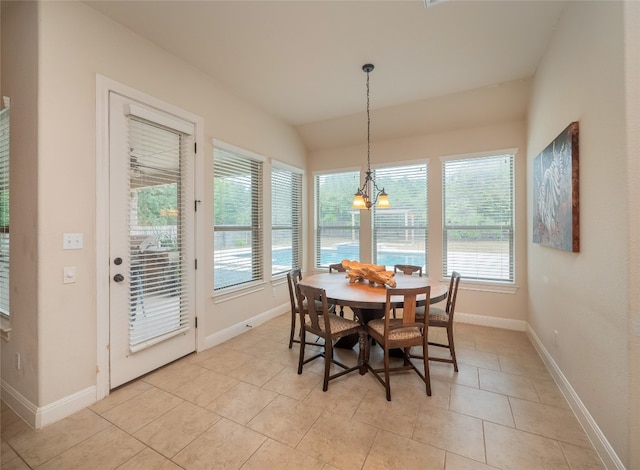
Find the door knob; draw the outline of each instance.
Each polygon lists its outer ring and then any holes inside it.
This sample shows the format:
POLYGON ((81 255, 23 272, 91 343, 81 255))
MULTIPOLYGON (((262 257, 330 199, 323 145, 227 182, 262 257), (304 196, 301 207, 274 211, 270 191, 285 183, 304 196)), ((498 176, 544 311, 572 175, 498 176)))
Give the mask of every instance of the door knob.
POLYGON ((113 262, 114 262, 115 265, 121 265, 123 261, 122 258, 118 257, 116 257, 113 262))
POLYGON ((121 274, 116 274, 113 279, 114 279, 115 282, 122 282, 124 280, 124 276, 121 274))

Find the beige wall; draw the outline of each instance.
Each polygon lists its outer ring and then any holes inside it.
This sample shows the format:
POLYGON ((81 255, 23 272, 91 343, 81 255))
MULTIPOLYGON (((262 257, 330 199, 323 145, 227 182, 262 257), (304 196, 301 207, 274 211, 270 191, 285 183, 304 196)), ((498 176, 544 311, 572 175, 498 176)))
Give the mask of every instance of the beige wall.
POLYGON ((38 147, 38 83, 37 5, 32 2, 2 2, 2 73, 1 94, 12 98, 10 144, 12 157, 10 165, 11 179, 10 195, 11 207, 11 242, 10 250, 11 268, 10 279, 11 341, 0 340, 2 349, 2 380, 15 389, 33 403, 37 403, 39 388, 39 375, 42 370, 40 360, 39 333, 40 329, 37 291, 38 257, 37 237, 39 225, 37 217, 39 188, 38 147), (13 365, 16 352, 21 356, 21 369, 17 370, 13 365))
MULTIPOLYGON (((637 447, 628 445, 638 434, 638 357, 640 330, 637 249, 640 228, 634 204, 627 204, 627 197, 638 200, 638 190, 624 184, 628 170, 638 170, 637 111, 627 116, 635 121, 625 126, 624 101, 638 102, 638 68, 625 78, 635 86, 635 93, 624 94, 622 5, 614 2, 570 2, 536 76, 528 124, 523 116, 454 128, 445 129, 372 143, 372 163, 430 160, 430 211, 433 223, 441 214, 439 156, 517 147, 516 294, 461 290, 459 311, 503 319, 528 320, 628 469, 640 466, 637 447), (531 244, 531 176, 527 174, 535 155, 572 120, 581 121, 581 254, 571 254, 531 244), (559 347, 552 345, 553 329, 560 330, 559 347), (624 132, 636 130, 635 140, 624 132)), ((12 96, 12 269, 11 276, 12 342, 2 342, 2 381, 40 408, 95 384, 96 345, 95 174, 95 74, 101 74, 204 117, 206 141, 203 194, 211 194, 211 139, 217 138, 302 168, 308 164, 307 181, 312 188, 312 171, 360 167, 366 162, 366 147, 357 145, 312 152, 307 164, 303 147, 294 130, 224 91, 216 82, 79 2, 2 2, 2 94, 12 96), (61 250, 62 233, 83 232, 85 249, 72 253, 61 250), (75 264, 79 281, 71 285, 62 285, 62 268, 75 264), (14 352, 22 354, 22 371, 13 368, 14 352)), ((210 294, 212 275, 207 269, 201 325, 208 336, 288 301, 284 285, 268 288, 242 298, 216 304, 210 294)), ((441 233, 431 229, 429 274, 437 277, 441 269, 441 233)), ((624 7, 635 14, 626 54, 637 60, 638 5, 624 7)), ((205 231, 202 256, 205 266, 212 266, 211 231, 205 231)), ((205 227, 211 227, 211 202, 205 198, 205 227)), ((312 246, 306 247, 307 266, 311 266, 312 246)))
MULTIPOLYGON (((629 464, 629 356, 627 332, 629 287, 629 208, 627 200, 627 155, 626 143, 622 4, 618 2, 569 2, 535 77, 529 117, 528 142, 528 184, 532 186, 531 170, 534 157, 572 121, 580 121, 580 254, 574 254, 530 243, 528 261, 529 294, 529 323, 625 465, 629 464), (560 332, 558 346, 553 341, 553 330, 560 332)), ((528 221, 532 220, 532 197, 528 200, 528 221)), ((531 226, 526 235, 531 242, 531 226)), ((637 219, 637 211, 631 218, 637 219)))
POLYGON ((629 315, 628 330, 630 344, 629 351, 629 371, 630 375, 629 386, 630 393, 629 398, 630 405, 629 450, 628 468, 640 468, 640 448, 637 444, 640 434, 640 220, 637 209, 640 198, 640 130, 640 2, 626 2, 624 8, 626 59, 626 116, 628 171, 628 180, 627 191, 629 203, 627 207, 629 222, 629 315))
MULTIPOLYGON (((304 147, 293 129, 229 94, 208 77, 108 19, 81 2, 29 2, 16 8, 21 15, 8 19, 19 31, 24 26, 31 27, 23 32, 30 39, 29 58, 38 50, 39 71, 32 68, 27 83, 33 82, 30 99, 37 97, 37 105, 25 111, 29 123, 21 123, 35 136, 37 131, 39 149, 35 165, 35 139, 29 138, 34 158, 30 173, 12 172, 12 185, 18 192, 11 205, 24 198, 37 199, 28 215, 33 221, 12 233, 19 240, 33 238, 32 248, 23 256, 31 265, 17 269, 17 276, 23 270, 38 281, 11 284, 25 290, 12 294, 12 301, 31 304, 28 313, 15 309, 14 334, 7 350, 36 354, 34 342, 38 341, 38 357, 28 358, 38 372, 23 383, 13 374, 6 376, 3 363, 3 379, 40 408, 96 384, 97 327, 96 308, 96 261, 96 74, 100 74, 203 117, 205 122, 204 174, 199 175, 203 183, 205 227, 211 227, 212 201, 206 196, 212 194, 212 140, 216 138, 302 168, 306 165, 304 147), (68 232, 84 234, 84 249, 71 251, 62 251, 62 234, 68 232), (62 285, 62 273, 65 266, 76 266, 77 283, 62 285), (18 327, 23 317, 30 324, 28 331, 18 327), (28 184, 19 184, 28 175, 28 184)), ((204 310, 198 313, 205 336, 287 302, 288 294, 283 290, 273 297, 271 287, 233 302, 214 304, 212 296, 212 275, 206 267, 212 265, 212 230, 205 228, 202 233, 204 250, 198 254, 204 278, 204 310)), ((20 61, 3 55, 5 73, 20 61)), ((20 99, 13 101, 19 109, 20 99)))
MULTIPOLYGON (((516 159, 516 281, 518 288, 514 294, 475 290, 468 284, 462 283, 457 301, 457 312, 488 316, 502 320, 526 320, 527 287, 526 268, 526 128, 524 120, 513 120, 505 122, 437 133, 384 141, 372 141, 371 148, 372 166, 397 162, 404 163, 428 159, 429 163, 429 265, 429 276, 442 279, 442 234, 440 222, 442 218, 441 157, 513 148, 518 148, 516 159)), ((366 145, 320 150, 310 153, 308 187, 313 188, 313 172, 366 167, 366 149, 366 145)), ((371 233, 369 219, 364 211, 361 220, 361 258, 369 262, 371 233)), ((307 254, 309 261, 308 266, 312 267, 313 247, 309 245, 307 254)), ((308 213, 313 214, 313 200, 308 203, 308 213)), ((313 234, 313 217, 309 218, 309 231, 313 234)), ((375 116, 372 112, 372 138, 375 116)), ((505 100, 509 94, 502 96, 505 100)))

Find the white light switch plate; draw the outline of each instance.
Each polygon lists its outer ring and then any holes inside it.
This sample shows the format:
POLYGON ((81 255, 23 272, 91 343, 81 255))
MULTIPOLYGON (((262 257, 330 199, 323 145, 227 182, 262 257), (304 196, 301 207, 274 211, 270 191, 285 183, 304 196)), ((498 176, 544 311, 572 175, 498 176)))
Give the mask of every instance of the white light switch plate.
POLYGON ((64 268, 63 277, 63 283, 66 284, 71 283, 75 283, 76 281, 76 268, 74 267, 66 267, 64 268))
POLYGON ((79 249, 83 249, 83 233, 64 233, 63 236, 63 249, 68 250, 79 249))

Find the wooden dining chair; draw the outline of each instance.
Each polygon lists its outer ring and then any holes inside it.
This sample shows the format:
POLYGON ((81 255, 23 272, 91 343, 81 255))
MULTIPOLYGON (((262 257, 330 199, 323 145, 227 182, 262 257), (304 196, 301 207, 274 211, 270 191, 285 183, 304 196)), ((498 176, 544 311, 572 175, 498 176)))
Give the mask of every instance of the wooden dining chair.
POLYGON ((334 271, 339 272, 346 272, 346 268, 341 264, 343 263, 335 263, 329 265, 329 271, 330 273, 334 271))
POLYGON ((295 339, 296 319, 299 318, 299 314, 300 310, 298 304, 295 291, 294 279, 297 280, 301 279, 301 269, 293 269, 287 273, 288 289, 289 287, 290 305, 291 313, 290 330, 289 349, 291 349, 294 342, 299 343, 299 339, 295 339))
POLYGON ((406 275, 412 275, 417 272, 419 276, 422 276, 422 266, 397 264, 395 265, 394 266, 394 273, 401 272, 406 275))
MULTIPOLYGON (((418 276, 422 277, 422 266, 412 265, 394 264, 394 274, 400 272, 401 272, 405 275, 413 275, 414 273, 418 273, 418 276)), ((396 318, 396 310, 394 307, 393 312, 393 318, 396 318)), ((424 314, 424 309, 422 309, 422 314, 424 314)))
MULTIPOLYGON (((300 316, 300 305, 302 305, 302 310, 306 315, 306 300, 301 304, 298 303, 298 299, 296 293, 296 286, 302 277, 300 269, 293 269, 287 273, 287 279, 289 291, 291 316, 289 347, 290 350, 294 343, 300 343, 300 340, 295 338, 296 323, 300 316)), ((335 305, 329 305, 329 311, 335 311, 335 305)), ((307 343, 310 344, 317 345, 314 343, 307 343)))
POLYGON ((428 325, 416 319, 417 296, 424 295, 429 299, 431 286, 416 288, 387 288, 385 309, 383 318, 371 320, 367 324, 367 332, 383 349, 384 356, 383 361, 383 368, 373 368, 368 361, 370 353, 369 347, 365 352, 365 363, 367 367, 382 384, 385 388, 387 401, 391 401, 390 380, 390 372, 414 370, 426 385, 426 394, 431 397, 431 390, 428 357, 428 325), (403 318, 392 318, 391 297, 403 296, 403 318), (411 350, 412 346, 422 349, 424 374, 412 362, 411 350), (402 351, 403 362, 401 366, 390 367, 389 351, 398 349, 402 351))
POLYGON ((359 322, 343 318, 330 311, 325 289, 298 284, 297 289, 299 304, 306 298, 307 316, 300 315, 301 330, 299 363, 298 368, 298 374, 302 374, 303 366, 319 357, 324 357, 324 368, 323 391, 327 391, 329 381, 356 370, 363 374, 367 371, 364 365, 364 357, 366 345, 366 332, 364 328, 359 322), (335 359, 333 353, 334 341, 349 335, 358 335, 360 348, 357 365, 349 367, 335 359), (323 351, 305 359, 305 346, 307 333, 315 335, 324 339, 323 351), (332 362, 344 370, 330 375, 330 369, 332 362))
MULTIPOLYGON (((457 294, 461 276, 458 272, 454 271, 451 276, 449 288, 447 296, 445 308, 431 307, 428 314, 428 327, 440 327, 446 329, 448 344, 436 342, 429 342, 428 344, 434 346, 448 349, 450 353, 451 358, 431 357, 428 359, 432 361, 451 363, 454 367, 454 371, 458 373, 458 368, 455 350, 454 337, 454 317, 457 294)), ((417 319, 423 322, 425 321, 425 315, 418 312, 417 319)), ((414 358, 421 358, 421 355, 413 355, 414 358)))
MULTIPOLYGON (((340 272, 345 272, 347 271, 345 267, 340 263, 336 263, 334 264, 330 264, 329 267, 329 273, 332 273, 333 271, 340 272)), ((344 308, 341 304, 339 314, 342 317, 344 317, 344 308)))

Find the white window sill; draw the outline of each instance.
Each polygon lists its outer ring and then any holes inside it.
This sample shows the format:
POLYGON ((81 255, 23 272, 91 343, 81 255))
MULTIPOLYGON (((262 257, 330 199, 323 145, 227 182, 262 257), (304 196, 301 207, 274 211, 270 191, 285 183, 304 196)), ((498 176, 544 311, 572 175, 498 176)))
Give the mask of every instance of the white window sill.
POLYGON ((0 314, 0 337, 5 341, 10 341, 11 331, 11 323, 9 317, 3 314, 0 314))
MULTIPOLYGON (((473 281, 465 281, 463 278, 459 285, 459 289, 464 290, 471 291, 486 292, 506 294, 514 294, 519 290, 519 286, 514 285, 510 284, 492 283, 473 281)), ((447 280, 443 280, 443 282, 447 282, 447 280)))
POLYGON ((252 283, 251 283, 240 286, 228 288, 221 291, 213 294, 213 299, 215 304, 222 303, 251 294, 257 292, 264 290, 265 286, 265 281, 257 281, 252 283))
POLYGON ((277 277, 273 277, 271 281, 272 288, 273 287, 274 287, 282 285, 287 283, 287 279, 286 274, 282 275, 278 275, 277 277))

